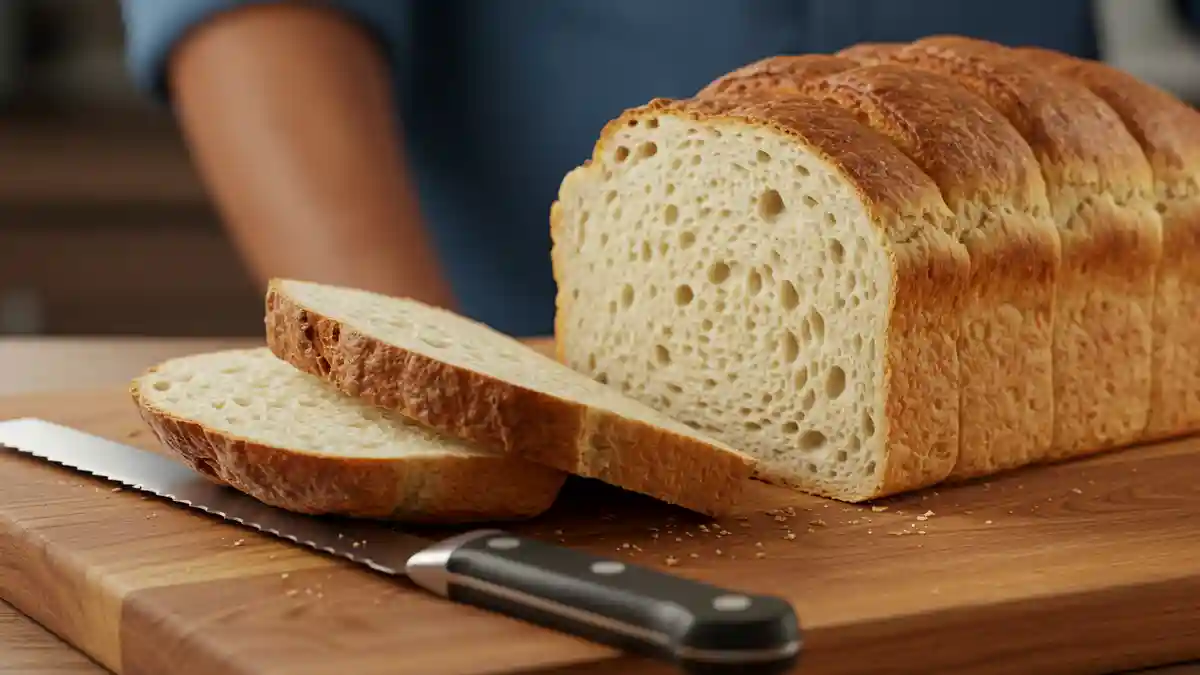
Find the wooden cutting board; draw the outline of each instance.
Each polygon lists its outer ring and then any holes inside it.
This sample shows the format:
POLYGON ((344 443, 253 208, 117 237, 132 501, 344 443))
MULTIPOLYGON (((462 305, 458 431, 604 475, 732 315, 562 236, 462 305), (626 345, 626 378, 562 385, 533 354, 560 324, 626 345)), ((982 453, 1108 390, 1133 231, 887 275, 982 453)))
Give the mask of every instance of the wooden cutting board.
MULTIPOLYGON (((807 630, 808 648, 799 673, 1098 673, 1200 658, 1200 439, 1125 450, 1077 463, 1018 472, 986 483, 941 489, 887 501, 885 510, 826 502, 756 483, 737 515, 714 523, 637 496, 583 481, 570 483, 552 513, 516 531, 749 591, 781 593, 793 601, 807 630)), ((657 665, 520 622, 433 598, 409 586, 259 534, 12 454, 0 453, 0 596, 115 672, 131 675, 230 673, 298 675, 337 672, 357 674, 628 673, 671 672, 657 665)), ((0 419, 34 415, 152 450, 156 448, 123 390, 0 398, 0 419)))

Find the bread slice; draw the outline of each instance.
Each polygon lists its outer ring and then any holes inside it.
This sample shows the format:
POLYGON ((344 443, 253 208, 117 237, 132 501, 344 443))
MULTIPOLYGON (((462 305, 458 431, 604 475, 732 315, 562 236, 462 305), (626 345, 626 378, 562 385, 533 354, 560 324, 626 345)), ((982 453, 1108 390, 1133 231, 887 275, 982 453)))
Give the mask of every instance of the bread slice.
POLYGON ((563 359, 573 367, 618 386, 633 396, 756 456, 761 478, 826 496, 858 501, 941 482, 951 471, 957 457, 959 369, 954 344, 968 267, 967 251, 949 233, 954 218, 932 180, 885 139, 831 104, 795 99, 742 105, 736 97, 688 101, 657 100, 626 112, 604 128, 590 161, 566 175, 551 211, 554 272, 559 285, 556 334, 563 359))
POLYGON ((904 66, 884 65, 851 70, 803 84, 802 91, 836 103, 856 113, 861 121, 882 133, 934 179, 957 218, 956 236, 968 251, 972 269, 958 337, 958 356, 961 368, 959 457, 951 479, 973 478, 1024 465, 1049 457, 1053 432, 1052 321, 1057 275, 1062 262, 1059 236, 1052 219, 1040 168, 1030 147, 1010 123, 984 101, 945 76, 904 66))
POLYGON ((562 472, 521 460, 479 450, 469 444, 437 435, 399 416, 370 407, 279 361, 265 348, 215 352, 173 359, 154 367, 132 383, 132 395, 142 417, 163 445, 200 474, 231 486, 273 506, 308 514, 328 514, 433 523, 520 519, 539 515, 552 504, 566 477, 562 472))
POLYGON ((1161 220, 1154 208, 1152 177, 1148 160, 1117 114, 1103 101, 1077 82, 1033 67, 1010 50, 995 43, 954 36, 932 36, 904 46, 880 45, 841 53, 864 63, 904 63, 950 76, 1002 113, 1028 142, 1041 166, 1053 217, 1059 232, 1062 254, 1054 318, 1054 424, 1053 459, 1077 456, 1127 444, 1141 437, 1149 415, 1151 379, 1151 323, 1154 278, 1162 252, 1161 220))
POLYGON ((599 480, 710 515, 724 514, 733 506, 752 473, 753 459, 545 356, 511 338, 461 316, 412 301, 357 290, 289 280, 273 280, 267 294, 267 344, 276 355, 301 370, 319 376, 344 393, 401 414, 448 435, 475 443, 484 448, 599 480))
POLYGON ((957 345, 961 374, 958 460, 951 479, 973 478, 1028 464, 1049 455, 1053 427, 1052 316, 1056 277, 1062 259, 1057 231, 1051 218, 1040 168, 1028 144, 1001 114, 950 78, 900 64, 860 67, 851 59, 825 55, 771 57, 734 72, 701 91, 698 96, 745 96, 748 91, 764 97, 810 96, 820 98, 852 112, 860 122, 882 133, 936 181, 956 218, 956 236, 970 253, 971 273, 957 345))
POLYGON ((1083 84, 1112 107, 1146 154, 1154 173, 1156 207, 1162 216, 1163 255, 1155 285, 1153 320, 1153 358, 1150 412, 1144 438, 1151 440, 1200 431, 1200 266, 1195 263, 1195 252, 1200 250, 1200 112, 1164 91, 1108 65, 1040 48, 1023 48, 1016 51, 1036 65, 1083 84))

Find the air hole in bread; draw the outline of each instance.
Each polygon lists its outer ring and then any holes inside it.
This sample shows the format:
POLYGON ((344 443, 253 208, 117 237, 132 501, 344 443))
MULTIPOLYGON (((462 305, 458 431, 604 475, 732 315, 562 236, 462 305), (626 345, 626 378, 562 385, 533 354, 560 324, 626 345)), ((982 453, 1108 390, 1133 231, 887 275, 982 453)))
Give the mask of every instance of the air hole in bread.
POLYGON ((211 403, 211 407, 216 410, 222 410, 226 405, 225 401, 214 401, 211 403))
POLYGON ((233 403, 239 406, 244 407, 248 407, 251 403, 250 399, 240 396, 236 396, 231 399, 233 403))
POLYGON ((673 225, 678 221, 679 213, 678 207, 673 204, 669 204, 664 207, 663 218, 665 224, 669 225, 673 225))
POLYGON ((153 388, 158 391, 166 391, 170 389, 171 383, 164 380, 160 380, 153 383, 153 388))
POLYGON ((757 205, 759 217, 767 222, 773 222, 785 211, 785 205, 781 195, 777 190, 772 189, 768 189, 759 196, 757 200, 757 205))
POLYGON ((756 295, 761 291, 763 284, 762 275, 756 270, 752 269, 749 273, 747 279, 747 289, 751 295, 756 295))
POLYGON ((755 422, 746 422, 742 424, 747 431, 759 431, 762 429, 761 425, 755 422))
POLYGON ((788 310, 795 309, 799 304, 799 295, 793 283, 785 280, 781 285, 780 292, 780 301, 783 308, 788 310))
POLYGON ((676 394, 680 394, 683 392, 683 388, 678 385, 670 382, 667 386, 668 390, 676 394))
POLYGON ((865 465, 864 470, 864 474, 869 476, 874 474, 876 470, 877 465, 875 460, 871 460, 865 465))
POLYGON ((621 294, 621 304, 627 308, 633 304, 634 298, 634 289, 631 284, 626 284, 622 287, 621 294))
POLYGON ((837 398, 845 391, 846 385, 846 375, 844 370, 838 366, 832 366, 826 374, 826 387, 825 385, 826 395, 830 398, 837 398))
POLYGON ((614 153, 614 158, 617 162, 621 162, 625 161, 628 157, 630 153, 629 148, 623 146, 619 146, 614 153))
POLYGON ((790 331, 785 333, 783 340, 783 357, 786 363, 790 363, 795 361, 799 355, 800 347, 799 342, 794 334, 790 331))
POLYGON ((782 424, 781 427, 784 433, 790 434, 794 434, 799 433, 800 427, 799 423, 793 421, 789 421, 782 424))
POLYGON ((675 293, 675 301, 677 305, 682 306, 689 305, 695 297, 692 288, 688 285, 684 284, 677 287, 675 293))
POLYGON ((671 357, 667 348, 661 344, 655 346, 655 358, 660 365, 669 365, 671 362, 671 357))
POLYGON ((832 240, 830 244, 830 255, 834 263, 841 264, 844 259, 845 251, 841 242, 837 240, 832 240))
POLYGON ((756 160, 761 163, 767 163, 771 161, 771 155, 763 150, 758 150, 756 153, 756 160))
POLYGON ((707 390, 711 390, 716 388, 718 386, 718 382, 714 379, 710 378, 706 378, 703 383, 703 387, 707 390))
POLYGON ((812 338, 818 342, 823 340, 825 336, 825 323, 823 315, 817 310, 813 309, 809 315, 808 322, 811 327, 812 333, 812 338))
MULTIPOLYGON (((702 158, 700 154, 696 154, 692 156, 690 161, 691 165, 696 166, 702 162, 702 158)), ((697 141, 697 145, 701 145, 701 142, 697 141)))
POLYGON ((706 332, 712 330, 714 326, 713 320, 706 318, 701 321, 701 330, 706 332))
POLYGON ((652 157, 657 154, 658 149, 657 144, 651 141, 640 144, 639 147, 639 157, 646 158, 652 157))
POLYGON ((731 271, 729 265, 721 260, 712 264, 708 270, 708 278, 711 283, 716 284, 721 284, 729 278, 731 271))
POLYGON ((239 366, 232 366, 230 367, 222 368, 219 372, 226 375, 231 375, 240 373, 243 369, 239 366))
POLYGON ((795 373, 793 378, 795 387, 797 391, 802 391, 807 384, 809 377, 809 372, 807 367, 801 366, 795 373))
POLYGON ((875 420, 874 422, 873 416, 870 411, 864 411, 864 418, 863 429, 866 437, 870 437, 874 436, 876 429, 875 420))
POLYGON ((837 222, 836 216, 831 213, 826 213, 825 218, 826 224, 831 227, 836 226, 837 222))
POLYGON ((815 404, 816 398, 816 392, 811 389, 809 389, 801 399, 801 407, 803 411, 807 412, 811 410, 815 404))
POLYGON ((809 208, 815 208, 819 206, 819 201, 811 195, 805 195, 802 200, 805 206, 809 208))
POLYGON ((819 449, 825 445, 827 438, 822 432, 815 430, 808 430, 800 438, 798 443, 800 448, 805 451, 813 451, 819 449))

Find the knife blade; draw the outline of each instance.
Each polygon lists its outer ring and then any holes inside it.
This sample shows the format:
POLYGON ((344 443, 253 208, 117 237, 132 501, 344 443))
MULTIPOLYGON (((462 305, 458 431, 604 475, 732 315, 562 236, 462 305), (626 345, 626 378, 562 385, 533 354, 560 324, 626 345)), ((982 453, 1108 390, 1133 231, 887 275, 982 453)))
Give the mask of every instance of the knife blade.
POLYGON ((437 541, 404 532, 385 522, 305 515, 276 508, 206 478, 170 458, 39 419, 27 418, 0 422, 0 447, 110 481, 327 554, 344 558, 384 575, 408 578, 415 586, 452 601, 502 614, 639 655, 664 660, 689 673, 783 673, 796 666, 802 647, 802 632, 794 609, 781 597, 743 593, 494 529, 474 529, 437 541))

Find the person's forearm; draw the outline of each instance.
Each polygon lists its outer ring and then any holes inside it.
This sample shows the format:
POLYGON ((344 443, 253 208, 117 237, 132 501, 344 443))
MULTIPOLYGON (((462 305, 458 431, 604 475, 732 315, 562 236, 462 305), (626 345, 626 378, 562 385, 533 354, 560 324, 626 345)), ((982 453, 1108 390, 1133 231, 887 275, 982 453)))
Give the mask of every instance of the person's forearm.
POLYGON ((180 45, 169 67, 173 101, 195 160, 233 238, 260 283, 273 276, 294 277, 408 296, 445 307, 454 305, 419 214, 416 196, 402 158, 386 64, 377 48, 362 30, 330 11, 281 4, 236 10, 204 25, 180 45))

